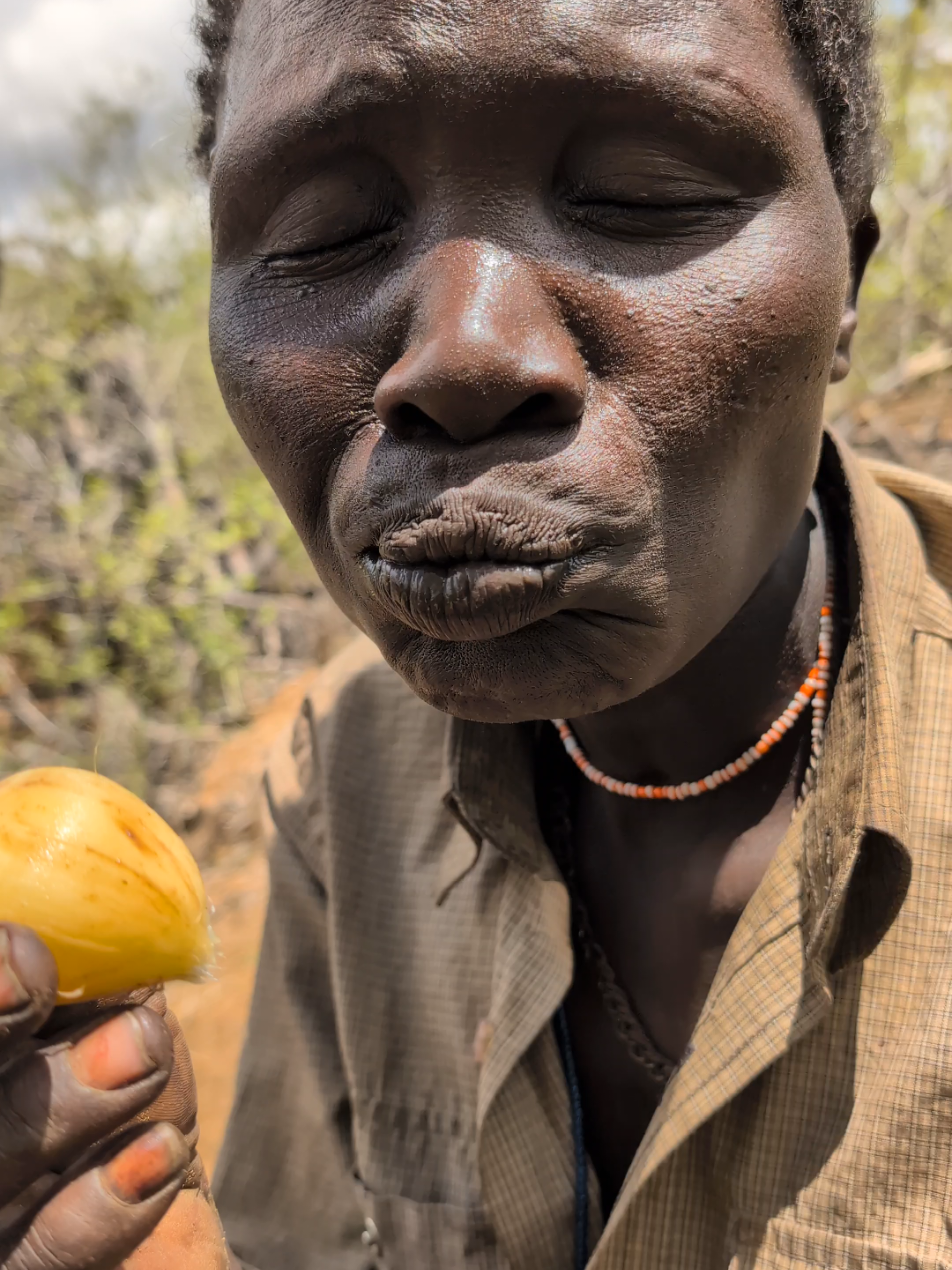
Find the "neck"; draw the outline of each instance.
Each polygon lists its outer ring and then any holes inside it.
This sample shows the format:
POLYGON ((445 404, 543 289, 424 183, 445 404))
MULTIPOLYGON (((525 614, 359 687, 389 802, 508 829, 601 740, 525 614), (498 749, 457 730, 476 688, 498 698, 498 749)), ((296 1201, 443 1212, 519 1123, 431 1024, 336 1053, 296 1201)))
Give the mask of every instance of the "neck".
POLYGON ((767 729, 789 702, 816 656, 820 613, 826 582, 826 547, 815 503, 811 503, 787 546, 745 605, 719 635, 675 675, 637 698, 601 712, 570 721, 591 763, 615 778, 650 783, 676 783, 700 779, 738 756, 767 729))

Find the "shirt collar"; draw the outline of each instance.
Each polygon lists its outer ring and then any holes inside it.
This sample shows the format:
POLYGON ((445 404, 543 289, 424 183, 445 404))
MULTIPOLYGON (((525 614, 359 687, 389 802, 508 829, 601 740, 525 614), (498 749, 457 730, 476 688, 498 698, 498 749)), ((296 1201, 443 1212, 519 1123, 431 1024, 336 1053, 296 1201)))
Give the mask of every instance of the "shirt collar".
MULTIPOLYGON (((855 455, 827 435, 817 485, 830 522, 840 573, 837 591, 853 616, 833 697, 816 788, 803 809, 800 884, 803 934, 808 963, 819 977, 868 954, 884 935, 904 899, 911 871, 906 836, 901 755, 899 699, 908 665, 916 603, 925 570, 921 546, 906 513, 883 493, 855 455)), ((551 873, 555 868, 543 837, 536 810, 533 756, 538 724, 498 725, 453 719, 449 728, 445 763, 446 801, 480 847, 487 839, 507 858, 530 871, 551 873)), ((445 878, 442 895, 459 879, 445 878)), ((459 867, 461 877, 475 857, 459 867)))
POLYGON ((496 725, 453 719, 449 728, 445 764, 446 802, 479 844, 487 839, 510 859, 533 872, 540 872, 550 860, 540 826, 535 803, 534 745, 538 724, 496 725))
POLYGON ((909 672, 915 613, 926 569, 921 544, 905 510, 883 493, 857 455, 827 435, 817 484, 831 525, 840 573, 839 600, 853 616, 833 696, 815 794, 806 819, 801 868, 803 928, 808 964, 834 970, 868 955, 888 930, 905 896, 911 873, 905 813, 904 778, 900 740, 901 700, 909 672))

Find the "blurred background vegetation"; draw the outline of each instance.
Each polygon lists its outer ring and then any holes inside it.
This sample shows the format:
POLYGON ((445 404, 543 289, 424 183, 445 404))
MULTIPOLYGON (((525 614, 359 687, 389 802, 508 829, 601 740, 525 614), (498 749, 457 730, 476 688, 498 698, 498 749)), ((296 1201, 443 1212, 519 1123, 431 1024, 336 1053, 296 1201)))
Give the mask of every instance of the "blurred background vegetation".
POLYGON ((4 243, 0 306, 0 775, 28 764, 65 761, 95 767, 148 797, 173 823, 188 826, 193 775, 228 730, 247 722, 256 707, 286 680, 325 658, 344 639, 347 626, 324 594, 289 524, 228 421, 211 369, 206 336, 209 255, 198 196, 183 161, 188 139, 172 134, 159 146, 143 137, 141 113, 127 105, 93 98, 74 119, 74 164, 54 178, 38 231, 17 234, 4 243))
MULTIPOLYGON (((348 631, 317 581, 279 507, 231 428, 216 390, 206 344, 208 248, 202 227, 201 197, 184 164, 187 139, 172 132, 161 144, 143 135, 141 114, 126 102, 91 98, 74 122, 73 165, 54 176, 43 215, 32 232, 19 232, 4 243, 0 305, 0 773, 45 761, 93 765, 146 796, 179 827, 188 827, 195 773, 228 731, 243 724, 275 689, 340 646, 348 631)), ((877 197, 884 237, 864 287, 855 374, 830 399, 831 418, 842 433, 872 452, 952 477, 952 0, 922 0, 881 17, 881 56, 887 92, 888 174, 877 197)))

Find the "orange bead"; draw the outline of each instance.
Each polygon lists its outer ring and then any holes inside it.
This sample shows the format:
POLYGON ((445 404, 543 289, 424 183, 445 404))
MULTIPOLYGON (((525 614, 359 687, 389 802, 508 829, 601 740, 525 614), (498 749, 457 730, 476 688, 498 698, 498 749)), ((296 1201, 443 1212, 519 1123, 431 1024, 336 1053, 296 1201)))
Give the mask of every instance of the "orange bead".
POLYGON ((737 759, 700 780, 675 786, 645 786, 616 780, 599 771, 586 757, 568 722, 562 719, 552 720, 568 754, 587 779, 614 793, 633 798, 680 800, 710 791, 742 774, 768 752, 792 728, 807 705, 812 703, 812 746, 811 769, 815 769, 826 715, 831 663, 833 602, 833 575, 827 578, 827 595, 822 607, 817 658, 792 700, 759 740, 737 759))

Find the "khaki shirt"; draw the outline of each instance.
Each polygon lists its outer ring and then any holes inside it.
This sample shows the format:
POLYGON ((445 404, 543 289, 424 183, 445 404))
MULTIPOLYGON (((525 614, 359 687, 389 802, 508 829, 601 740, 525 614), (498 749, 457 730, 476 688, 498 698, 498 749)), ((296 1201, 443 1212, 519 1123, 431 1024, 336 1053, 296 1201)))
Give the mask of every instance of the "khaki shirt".
MULTIPOLYGON (((423 703, 381 662, 351 680, 328 718, 305 705, 290 752, 275 762, 268 785, 277 832, 270 913, 235 1109, 217 1178, 217 1197, 235 1253, 259 1270, 572 1270, 575 1173, 569 1099, 551 1022, 574 974, 567 893, 537 826, 532 765, 534 727, 455 722, 423 703)), ((952 487, 897 468, 868 467, 827 441, 820 489, 844 528, 836 555, 849 580, 857 614, 835 689, 817 785, 796 816, 728 944, 684 1061, 671 1080, 603 1230, 595 1180, 591 1179, 591 1270, 927 1270, 952 1266, 952 609, 952 487)))

